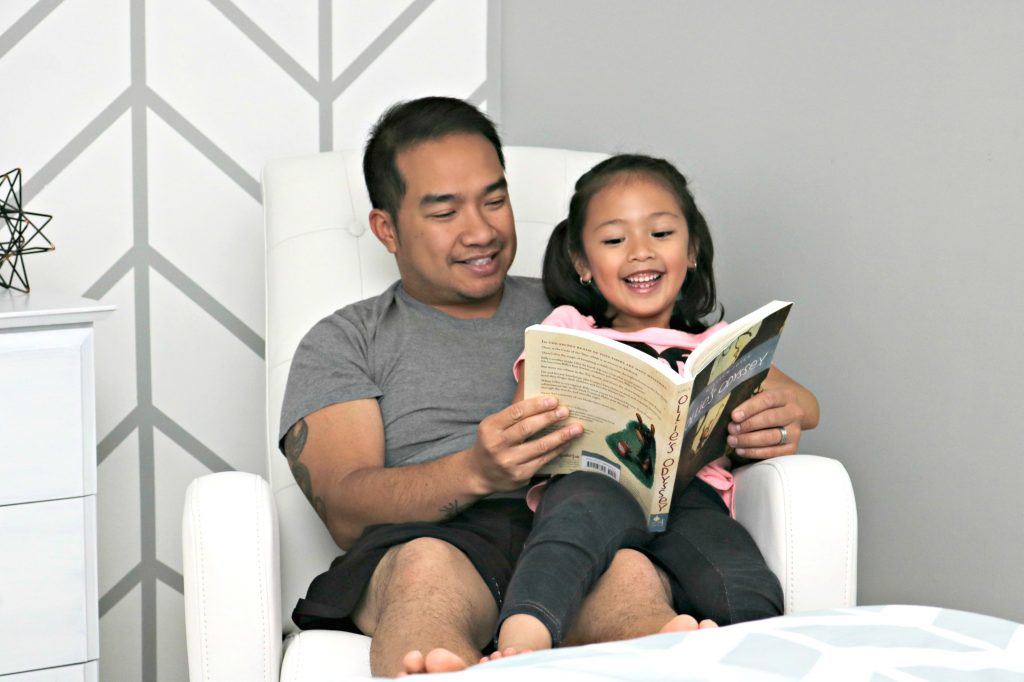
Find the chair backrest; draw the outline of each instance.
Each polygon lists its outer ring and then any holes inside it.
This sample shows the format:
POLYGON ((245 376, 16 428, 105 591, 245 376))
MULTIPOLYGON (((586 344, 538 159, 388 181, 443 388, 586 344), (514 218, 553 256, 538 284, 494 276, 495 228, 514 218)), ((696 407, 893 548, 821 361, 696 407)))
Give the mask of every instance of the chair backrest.
MULTIPOLYGON (((264 168, 262 179, 266 236, 266 388, 268 478, 276 500, 280 531, 282 618, 287 633, 295 629, 289 614, 314 577, 340 552, 296 484, 276 443, 283 394, 293 354, 306 331, 321 318, 346 305, 377 294, 399 277, 393 258, 376 239, 368 227, 369 201, 361 173, 361 151, 328 152, 272 161, 264 168)), ((565 216, 574 183, 579 176, 603 158, 603 154, 544 148, 505 146, 506 170, 518 234, 518 250, 511 274, 539 276, 543 252, 552 227, 565 216)))

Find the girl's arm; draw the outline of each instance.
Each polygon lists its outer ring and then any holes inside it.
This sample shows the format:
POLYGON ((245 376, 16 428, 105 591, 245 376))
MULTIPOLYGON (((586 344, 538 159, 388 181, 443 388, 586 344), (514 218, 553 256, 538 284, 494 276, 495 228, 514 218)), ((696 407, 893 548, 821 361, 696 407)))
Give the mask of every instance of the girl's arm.
POLYGON ((818 401, 813 393, 772 365, 763 384, 762 391, 738 406, 731 414, 728 443, 736 449, 736 454, 747 459, 765 459, 797 452, 801 431, 815 428, 819 421, 820 413, 818 401), (786 442, 781 444, 782 428, 786 430, 786 442))

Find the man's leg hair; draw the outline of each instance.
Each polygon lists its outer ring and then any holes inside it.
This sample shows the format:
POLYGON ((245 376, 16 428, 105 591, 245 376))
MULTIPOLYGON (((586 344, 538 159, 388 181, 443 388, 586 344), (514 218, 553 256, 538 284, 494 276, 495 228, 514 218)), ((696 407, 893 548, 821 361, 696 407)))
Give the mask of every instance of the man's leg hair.
POLYGON ((441 540, 424 537, 391 548, 378 565, 364 594, 353 615, 353 620, 360 630, 371 637, 371 670, 375 676, 393 676, 401 672, 427 672, 430 667, 446 667, 457 659, 467 664, 479 660, 481 648, 489 642, 497 617, 497 609, 492 594, 468 558, 454 546, 441 540), (410 671, 404 661, 408 653, 421 652, 418 663, 414 660, 410 671), (429 658, 431 651, 444 648, 455 655, 451 660, 442 655, 429 658))
POLYGON ((656 633, 677 616, 672 606, 671 591, 667 577, 642 553, 631 549, 624 549, 617 552, 609 567, 583 602, 577 617, 562 645, 578 645, 634 638, 656 633))

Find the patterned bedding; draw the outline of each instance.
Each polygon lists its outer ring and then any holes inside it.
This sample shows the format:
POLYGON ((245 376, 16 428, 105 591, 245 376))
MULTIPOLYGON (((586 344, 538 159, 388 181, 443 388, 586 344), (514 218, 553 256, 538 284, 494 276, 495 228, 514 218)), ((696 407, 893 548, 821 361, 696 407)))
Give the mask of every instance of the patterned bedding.
POLYGON ((861 680, 877 682, 920 680, 951 682, 983 680, 1024 682, 1024 625, 968 612, 930 607, 894 605, 831 610, 788 616, 712 630, 658 635, 628 641, 548 651, 513 657, 473 667, 461 673, 431 676, 431 680, 455 680, 459 682, 509 680, 573 682, 579 680, 736 680, 751 681, 802 680, 861 680))

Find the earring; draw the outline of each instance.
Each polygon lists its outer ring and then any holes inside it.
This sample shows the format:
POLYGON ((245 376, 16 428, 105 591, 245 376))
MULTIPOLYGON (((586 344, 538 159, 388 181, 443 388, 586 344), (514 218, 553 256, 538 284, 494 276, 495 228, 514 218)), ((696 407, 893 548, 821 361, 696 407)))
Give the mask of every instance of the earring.
POLYGON ((579 281, 582 286, 587 286, 591 284, 592 280, 593 279, 584 279, 584 275, 580 275, 579 277, 579 281))

